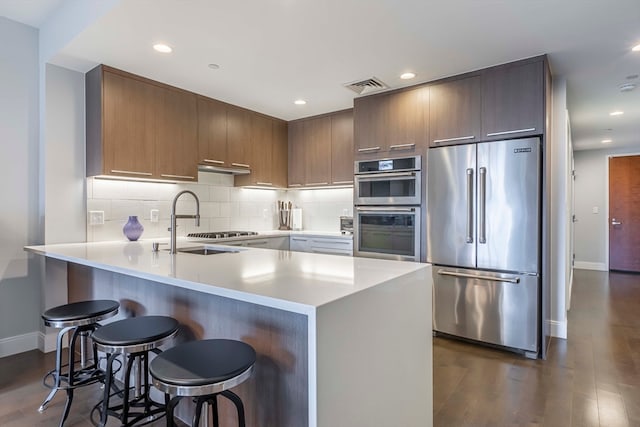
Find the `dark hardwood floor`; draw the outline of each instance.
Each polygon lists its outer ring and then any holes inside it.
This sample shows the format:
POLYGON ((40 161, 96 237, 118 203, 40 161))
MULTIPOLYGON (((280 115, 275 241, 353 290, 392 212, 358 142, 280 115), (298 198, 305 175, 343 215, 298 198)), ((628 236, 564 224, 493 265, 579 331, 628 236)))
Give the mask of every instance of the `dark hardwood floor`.
POLYGON ((434 425, 439 427, 460 426, 600 426, 605 427, 640 426, 640 275, 575 270, 567 340, 552 339, 547 361, 532 361, 507 353, 440 338, 434 339, 434 425))
MULTIPOLYGON (((504 352, 440 338, 434 338, 434 425, 438 427, 478 426, 600 426, 605 427, 640 426, 640 275, 633 275, 576 270, 569 321, 568 340, 552 340, 548 361, 534 361, 504 352)), ((41 375, 53 365, 53 353, 43 355, 38 350, 0 359, 0 427, 57 426, 64 401, 64 394, 60 392, 42 415, 36 411, 47 392, 41 385, 41 375)), ((100 394, 98 385, 78 390, 66 427, 91 426, 87 415, 100 394)), ((159 421, 150 426, 162 426, 165 422, 159 421)), ((118 424, 112 419, 109 426, 118 424)))

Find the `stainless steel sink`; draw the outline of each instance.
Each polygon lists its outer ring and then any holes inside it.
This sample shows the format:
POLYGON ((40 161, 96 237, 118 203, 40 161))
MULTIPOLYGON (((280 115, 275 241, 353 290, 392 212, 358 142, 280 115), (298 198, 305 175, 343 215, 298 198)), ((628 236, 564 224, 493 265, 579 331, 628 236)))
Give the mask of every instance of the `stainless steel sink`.
POLYGON ((237 253, 240 251, 235 249, 211 248, 203 246, 197 246, 199 247, 177 248, 177 252, 202 255, 208 255, 224 253, 237 253))

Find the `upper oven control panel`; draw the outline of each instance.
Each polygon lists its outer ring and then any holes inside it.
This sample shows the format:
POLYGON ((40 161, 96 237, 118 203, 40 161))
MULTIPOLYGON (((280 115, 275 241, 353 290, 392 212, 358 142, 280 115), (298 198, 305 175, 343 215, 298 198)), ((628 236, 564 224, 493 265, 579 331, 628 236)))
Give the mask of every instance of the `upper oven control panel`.
POLYGON ((357 174, 382 173, 406 171, 419 171, 421 168, 421 156, 411 156, 411 157, 388 159, 368 160, 356 161, 354 165, 354 173, 357 174))

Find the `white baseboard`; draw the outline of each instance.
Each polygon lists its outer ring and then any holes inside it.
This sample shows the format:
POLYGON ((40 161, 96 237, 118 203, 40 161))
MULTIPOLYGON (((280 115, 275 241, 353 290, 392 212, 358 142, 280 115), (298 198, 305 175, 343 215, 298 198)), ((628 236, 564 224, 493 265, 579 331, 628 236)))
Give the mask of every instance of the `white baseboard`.
POLYGON ((567 320, 561 321, 555 321, 551 320, 547 322, 549 322, 550 328, 550 332, 551 336, 556 338, 567 339, 567 320))
MULTIPOLYGON (((42 352, 47 353, 56 350, 57 344, 57 336, 58 330, 54 330, 48 333, 38 332, 38 344, 37 348, 42 352)), ((63 342, 63 348, 66 348, 68 345, 66 338, 63 342)))
POLYGON ((578 269, 582 269, 600 271, 608 271, 607 267, 606 267, 605 263, 584 262, 582 261, 575 261, 574 266, 574 268, 578 269))
POLYGON ((40 348, 39 347, 39 332, 31 332, 26 334, 0 339, 0 357, 4 357, 40 348))

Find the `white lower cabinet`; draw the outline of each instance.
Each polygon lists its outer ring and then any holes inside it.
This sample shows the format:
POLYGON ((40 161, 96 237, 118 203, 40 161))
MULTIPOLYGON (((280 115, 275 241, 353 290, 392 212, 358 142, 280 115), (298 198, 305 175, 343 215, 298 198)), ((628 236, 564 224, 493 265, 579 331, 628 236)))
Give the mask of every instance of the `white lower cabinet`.
POLYGON ((252 239, 242 240, 229 242, 225 242, 222 244, 229 246, 237 246, 259 248, 271 249, 280 250, 289 250, 289 237, 264 237, 266 238, 252 239))
POLYGON ((351 238, 329 237, 311 237, 291 235, 290 238, 290 250, 292 251, 318 253, 351 256, 353 255, 353 242, 351 238))

